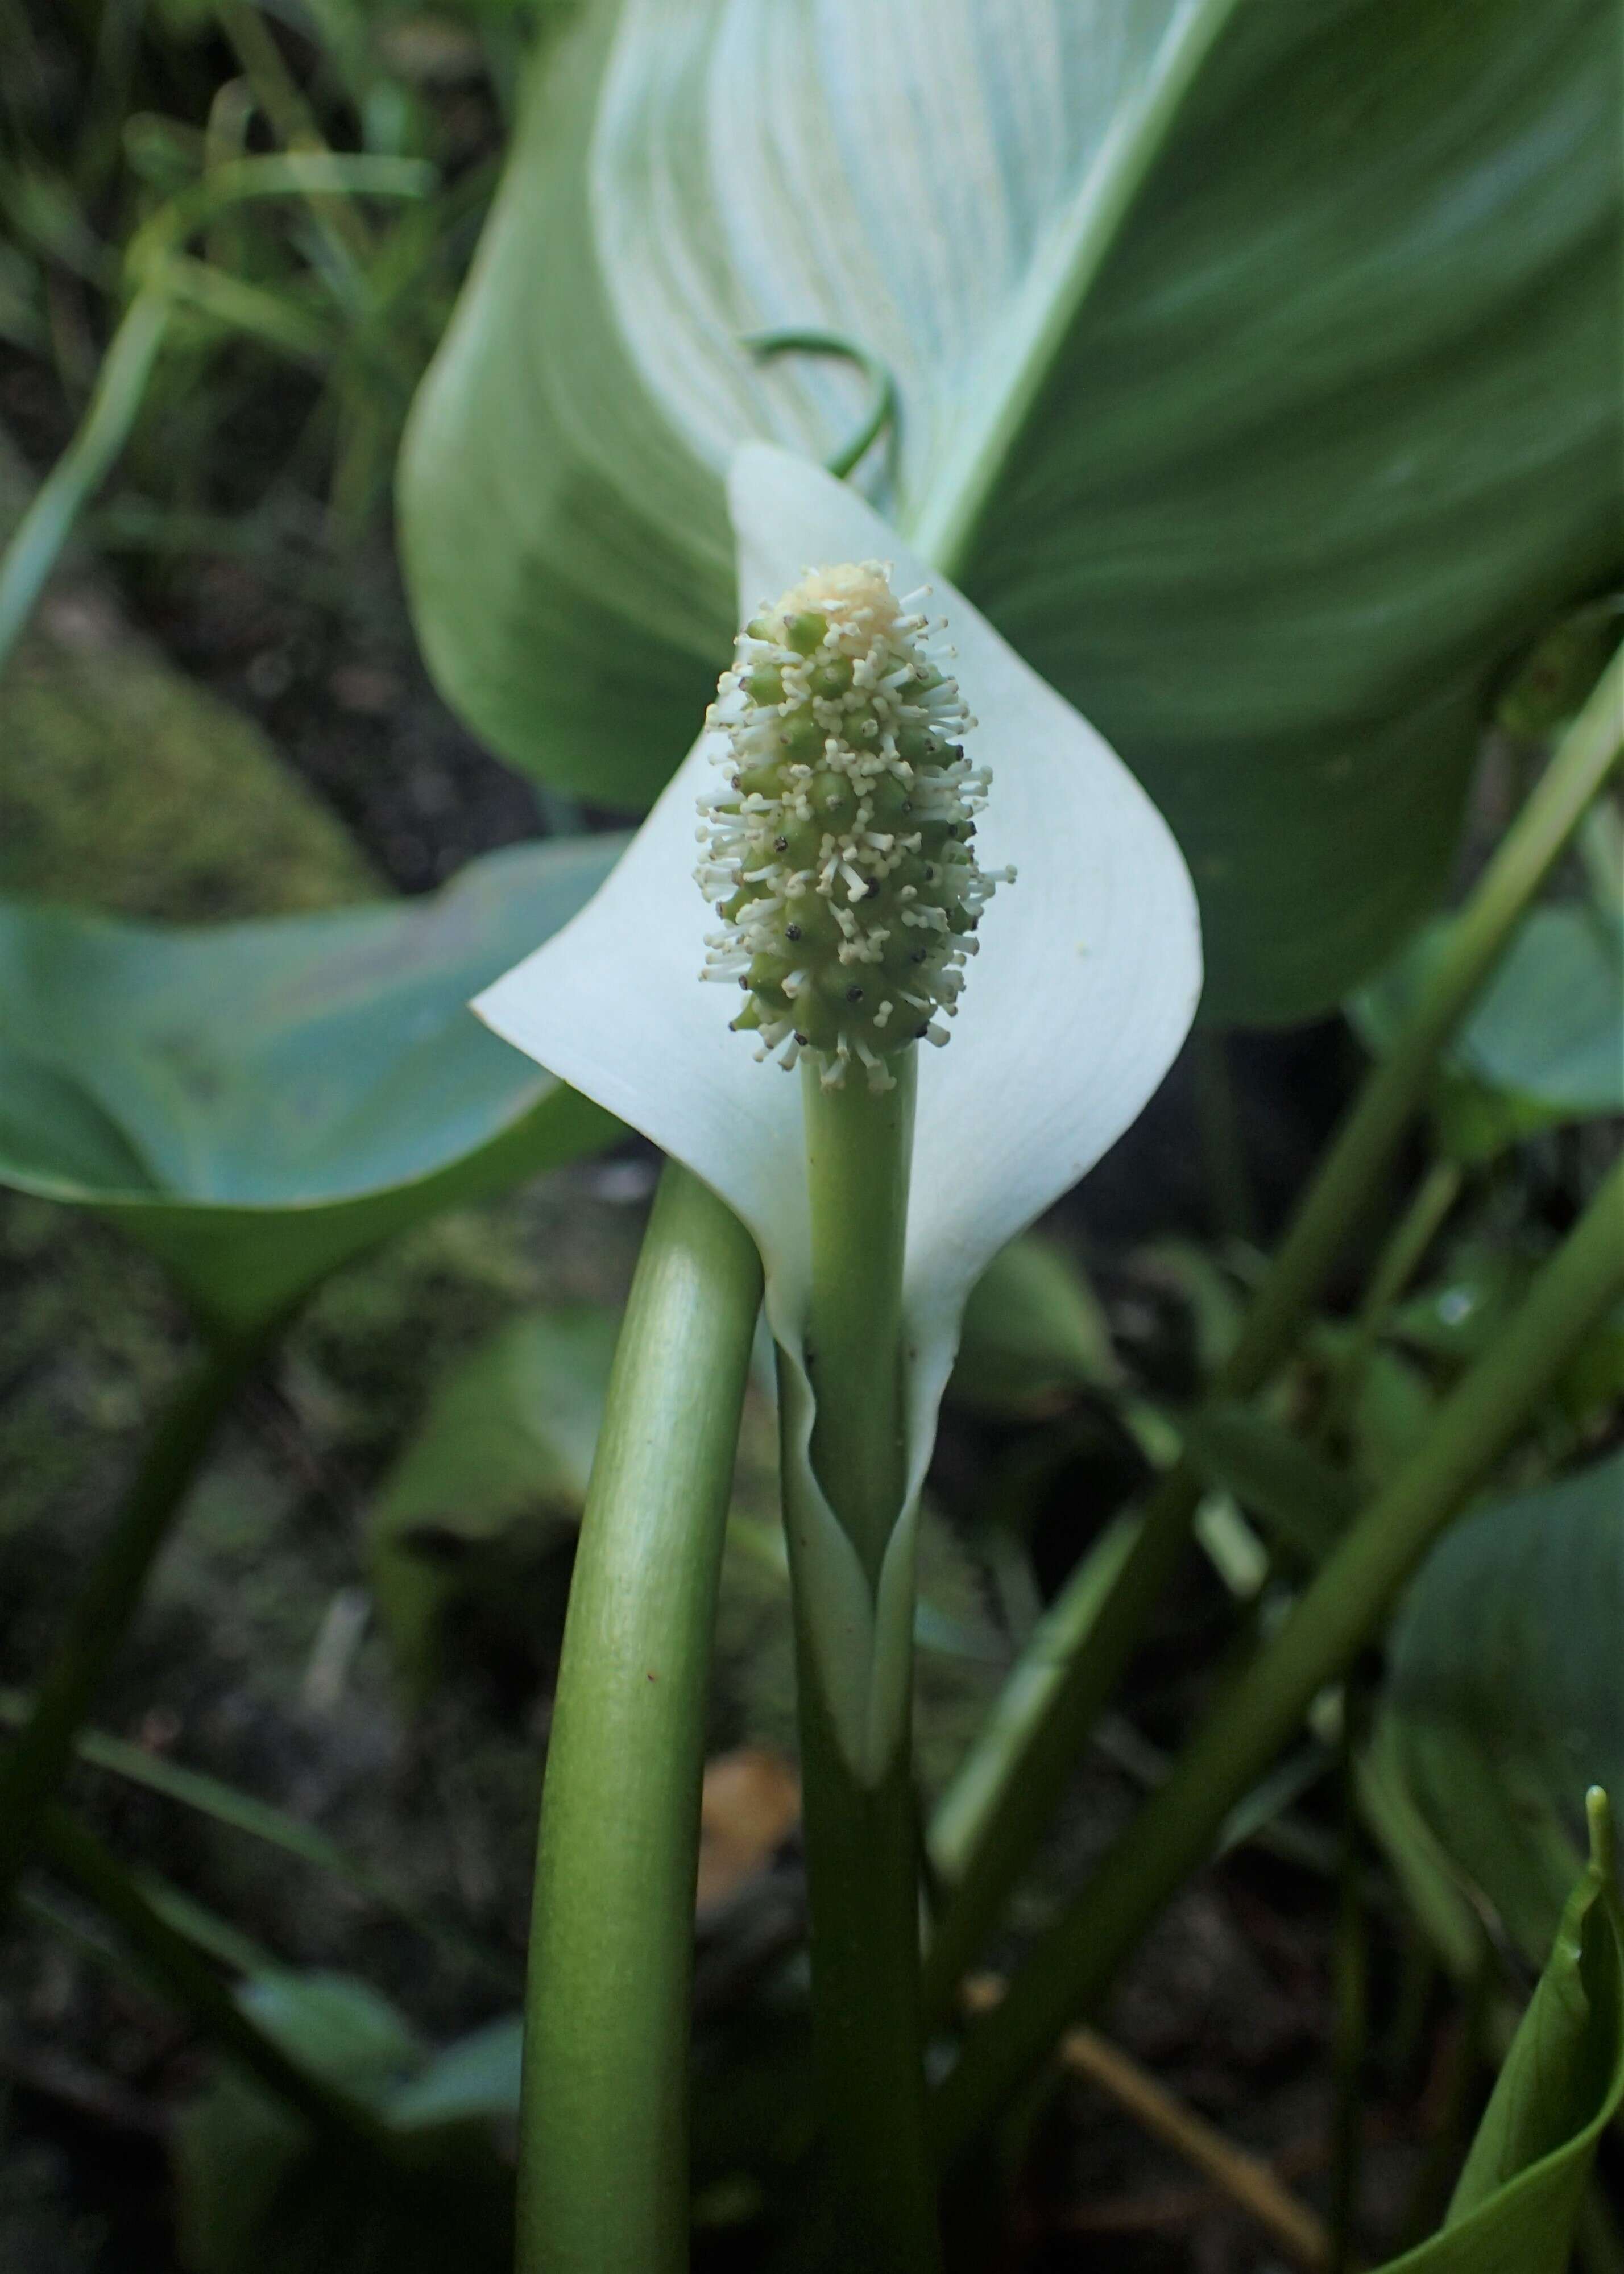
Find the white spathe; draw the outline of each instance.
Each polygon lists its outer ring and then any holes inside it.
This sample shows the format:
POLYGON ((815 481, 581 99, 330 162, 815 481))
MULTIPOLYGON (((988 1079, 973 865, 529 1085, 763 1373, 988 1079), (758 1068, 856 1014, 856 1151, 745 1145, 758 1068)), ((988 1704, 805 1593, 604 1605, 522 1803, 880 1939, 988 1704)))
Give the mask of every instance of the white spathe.
POLYGON ((715 738, 703 733, 603 887, 571 922, 477 998, 474 1008, 494 1031, 646 1135, 704 1180, 748 1226, 763 1256, 769 1324, 791 1365, 786 1449, 801 1468, 786 1507, 809 1509, 795 1546, 802 1596, 837 1728, 855 1767, 883 1773, 908 1680, 914 1512, 969 1289, 997 1251, 1086 1172, 1137 1116, 1166 1073, 1192 1022, 1202 981, 1197 903, 1183 857, 1159 813, 1101 737, 851 489, 810 463, 754 442, 734 455, 727 488, 736 543, 741 621, 773 602, 810 568, 871 558, 889 561, 898 593, 930 585, 929 614, 947 616, 959 685, 977 724, 966 749, 993 776, 975 849, 983 867, 1016 866, 988 910, 950 1043, 921 1050, 905 1271, 910 1500, 889 1548, 877 1604, 805 1460, 813 1411, 801 1358, 810 1261, 799 1076, 755 1061, 752 1037, 729 1031, 730 995, 698 978, 715 916, 694 882, 697 800, 715 785, 715 738))

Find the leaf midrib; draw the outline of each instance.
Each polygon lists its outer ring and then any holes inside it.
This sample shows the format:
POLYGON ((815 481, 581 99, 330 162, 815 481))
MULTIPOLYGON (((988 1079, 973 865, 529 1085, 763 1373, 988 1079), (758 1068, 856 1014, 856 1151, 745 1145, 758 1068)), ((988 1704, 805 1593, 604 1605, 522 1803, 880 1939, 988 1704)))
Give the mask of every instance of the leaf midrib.
POLYGON ((1184 0, 1169 21, 1137 101, 1121 109, 1030 270, 1006 321, 949 455, 915 509, 902 516, 902 530, 917 549, 955 582, 961 579, 997 485, 1042 396, 1053 366, 1188 94, 1240 0, 1184 0))

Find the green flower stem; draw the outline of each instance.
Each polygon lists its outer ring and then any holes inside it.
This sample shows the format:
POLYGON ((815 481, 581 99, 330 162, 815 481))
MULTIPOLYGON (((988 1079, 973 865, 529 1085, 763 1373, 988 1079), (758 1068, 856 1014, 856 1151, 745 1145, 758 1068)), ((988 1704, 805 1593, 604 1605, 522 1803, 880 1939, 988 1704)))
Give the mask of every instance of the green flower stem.
POLYGON ((8 1906, 19 1875, 32 1851, 43 1811, 59 1788, 105 1668, 124 1638, 155 1558, 164 1543, 222 1417, 268 1338, 268 1333, 222 1343, 213 1348, 189 1378, 152 1437, 132 1488, 70 1614, 67 1630, 39 1686, 27 1723, 0 1755, 0 1912, 8 1906))
MULTIPOLYGON (((1619 651, 1462 909, 1441 956, 1389 1056, 1372 1068, 1316 1175, 1250 1308, 1236 1346, 1213 1387, 1217 1398, 1246 1397, 1260 1389, 1289 1352, 1301 1322, 1334 1269, 1350 1231, 1429 1090, 1442 1050, 1510 941, 1522 913, 1550 874, 1618 758, 1624 734, 1624 650, 1619 651)), ((1183 1462, 1163 1478, 1147 1502, 1139 1534, 1105 1600, 1082 1624, 1080 1645, 1063 1678, 1046 1682, 1042 1711, 1031 1718, 996 1807, 989 1811, 928 1958, 927 2010, 942 2013, 1033 1856, 1087 1735, 1104 1706, 1183 1555, 1204 1486, 1183 1462)))
POLYGON ((41 1857, 58 1874, 76 1886, 123 1934, 155 1984, 217 2046, 324 2134, 373 2153, 385 2150, 385 2135, 363 2108, 322 2082, 292 2060, 238 2002, 213 1964, 156 1909, 133 1878, 92 1833, 56 1804, 44 1811, 40 1828, 41 1857))
POLYGON ((881 1783, 866 1787, 853 1776, 826 1713, 808 1635, 797 1621, 801 1769, 810 1909, 814 2040, 823 2157, 818 2230, 825 2252, 816 2261, 846 2274, 936 2274, 941 2264, 926 2120, 919 1963, 920 1912, 919 1836, 906 1736, 881 1783))
MULTIPOLYGON (((846 2274, 929 2274, 940 2264, 925 2117, 921 2001, 919 1838, 906 1717, 880 1781, 865 1785, 844 1754, 828 1710, 804 1596, 809 1579, 796 1543, 816 1516, 797 1505, 805 1474, 793 1447, 786 1444, 783 1473, 796 1603, 802 1772, 812 1933, 813 2020, 825 2182, 821 2203, 829 2260, 846 2274)), ((805 1346, 816 1403, 810 1459, 818 1485, 856 1548, 872 1588, 903 1502, 906 1480, 902 1410, 902 1273, 916 1053, 910 1050, 891 1061, 897 1086, 877 1094, 859 1080, 826 1091, 809 1070, 803 1090, 813 1263, 805 1346)))
POLYGON ((1446 1400, 1424 1445, 1348 1533, 1285 1623, 1210 1715, 1161 1788, 1111 1850, 1082 1894, 1041 1938, 1003 2004, 970 2034, 963 2056, 941 2092, 937 2137, 948 2158, 959 2155, 1043 2060, 1067 2022, 1096 2002, 1162 1906, 1208 1855, 1227 1809, 1254 1782, 1297 1727, 1314 1695, 1345 1669, 1387 1612, 1399 1588, 1492 1463, 1514 1442, 1586 1333, 1624 1289, 1624 1162, 1618 1163, 1556 1256, 1542 1269, 1515 1319, 1446 1400))
POLYGON ((811 1442, 812 1464, 831 1507, 854 1544, 873 1586, 902 1502, 906 1476, 901 1398, 902 1279, 915 1085, 915 1050, 893 1060, 894 1087, 876 1094, 861 1078, 826 1090, 811 1062, 803 1069, 803 1101, 813 1274, 806 1334, 807 1364, 817 1405, 811 1442))
POLYGON ((663 1174, 621 1330, 584 1513, 564 1638, 543 1796, 530 1957, 520 2142, 517 2263, 522 2274, 673 2274, 687 2264, 688 2225, 686 2079, 704 1710, 716 1592, 748 1359, 763 1279, 750 1238, 710 1190, 674 1162, 663 1174))

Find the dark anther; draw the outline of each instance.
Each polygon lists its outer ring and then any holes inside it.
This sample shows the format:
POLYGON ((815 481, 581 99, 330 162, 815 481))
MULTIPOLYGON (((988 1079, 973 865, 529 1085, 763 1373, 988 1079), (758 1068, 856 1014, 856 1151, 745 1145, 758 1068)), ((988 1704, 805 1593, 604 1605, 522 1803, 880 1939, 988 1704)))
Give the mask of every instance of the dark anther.
POLYGON ((748 992, 750 984, 748 975, 741 975, 737 983, 741 990, 748 992))
POLYGON ((786 836, 780 835, 774 838, 774 849, 782 854, 788 849, 788 840, 786 836))
POLYGON ((863 1000, 863 989, 854 985, 847 989, 846 998, 848 1003, 856 1004, 863 1000))
POLYGON ((929 1033, 929 1027, 927 1023, 919 1026, 915 1032, 915 1039, 926 1039, 929 1033))
POLYGON ((910 958, 911 962, 917 965, 922 965, 927 960, 927 951, 922 948, 918 948, 911 952, 910 958))
POLYGON ((802 937, 802 929, 798 923, 792 922, 786 926, 786 937, 788 941, 798 942, 802 937))
POLYGON ((797 1032, 793 1038, 798 1046, 803 1048, 809 1047, 809 1036, 803 1033, 797 1032))

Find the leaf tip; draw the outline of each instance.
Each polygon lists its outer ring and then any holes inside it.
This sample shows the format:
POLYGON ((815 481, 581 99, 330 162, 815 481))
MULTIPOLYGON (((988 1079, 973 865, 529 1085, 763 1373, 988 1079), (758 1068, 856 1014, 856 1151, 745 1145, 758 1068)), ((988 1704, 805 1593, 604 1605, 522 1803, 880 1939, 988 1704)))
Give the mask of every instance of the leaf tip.
POLYGON ((1605 1788, 1594 1784, 1586 1791, 1585 1803, 1590 1849, 1590 1871, 1609 1888, 1617 1884, 1617 1847, 1616 1832, 1609 1796, 1605 1788))

